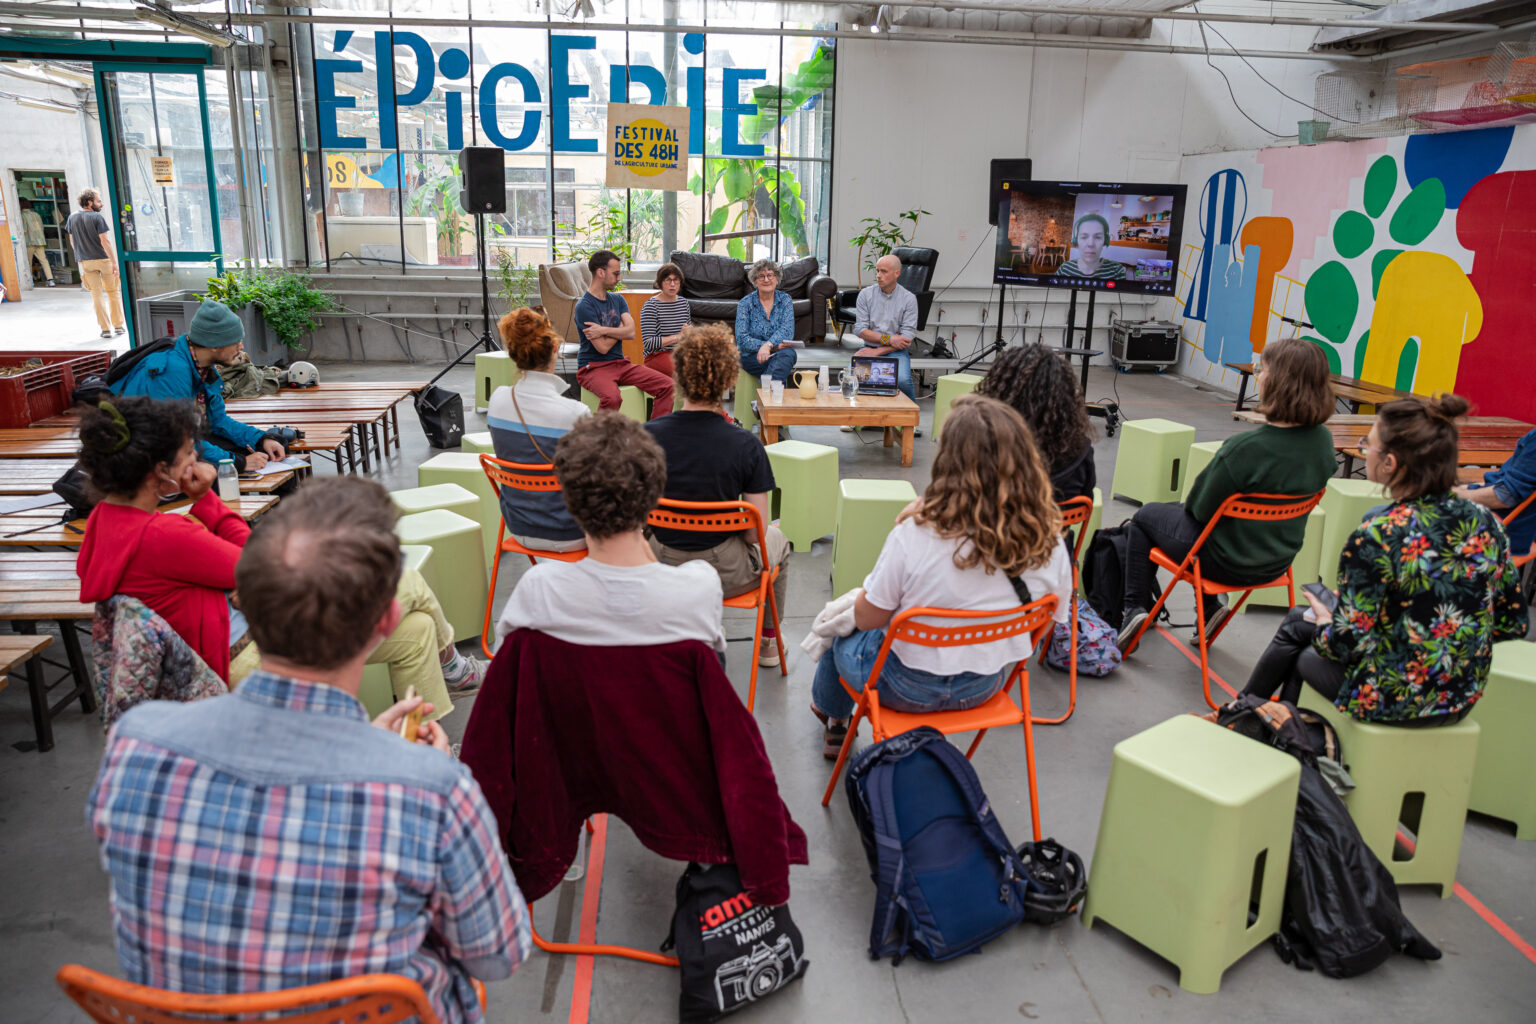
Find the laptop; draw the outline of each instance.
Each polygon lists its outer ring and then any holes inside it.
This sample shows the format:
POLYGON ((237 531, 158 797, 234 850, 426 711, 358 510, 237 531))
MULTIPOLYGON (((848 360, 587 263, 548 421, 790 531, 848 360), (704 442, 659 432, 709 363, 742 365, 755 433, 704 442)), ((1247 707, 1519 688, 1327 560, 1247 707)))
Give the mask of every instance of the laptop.
POLYGON ((875 356, 871 357, 854 356, 852 360, 852 370, 857 380, 860 394, 879 396, 894 396, 898 393, 897 380, 899 362, 895 358, 875 356))

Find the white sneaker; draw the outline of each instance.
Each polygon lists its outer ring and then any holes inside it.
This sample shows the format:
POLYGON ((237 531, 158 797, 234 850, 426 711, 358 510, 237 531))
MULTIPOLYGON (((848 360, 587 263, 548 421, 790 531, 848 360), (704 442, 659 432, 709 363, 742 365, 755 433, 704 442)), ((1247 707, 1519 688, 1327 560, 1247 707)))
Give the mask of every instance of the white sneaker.
POLYGON ((483 682, 488 663, 483 660, 459 654, 453 662, 443 666, 444 680, 451 697, 458 698, 476 693, 483 682))
POLYGON ((774 638, 766 636, 761 639, 758 663, 760 667, 776 667, 780 665, 780 659, 776 643, 774 638))

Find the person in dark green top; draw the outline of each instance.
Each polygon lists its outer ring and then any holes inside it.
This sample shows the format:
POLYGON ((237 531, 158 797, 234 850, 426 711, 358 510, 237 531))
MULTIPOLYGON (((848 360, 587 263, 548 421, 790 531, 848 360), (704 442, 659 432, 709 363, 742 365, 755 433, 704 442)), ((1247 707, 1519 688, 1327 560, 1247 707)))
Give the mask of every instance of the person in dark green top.
MULTIPOLYGON (((1148 556, 1155 546, 1176 562, 1183 560, 1223 501, 1235 494, 1261 494, 1309 497, 1323 489, 1336 467, 1330 431, 1324 424, 1335 408, 1326 355, 1315 342, 1292 337, 1271 342, 1263 351, 1259 380, 1260 410, 1269 422, 1228 439, 1191 486, 1184 503, 1147 503, 1125 524, 1128 537, 1123 622, 1118 641, 1123 654, 1132 653, 1134 639, 1151 605, 1156 568, 1148 556)), ((1224 519, 1218 523, 1199 553, 1203 577, 1231 587, 1269 583, 1284 572, 1302 546, 1306 521, 1304 517, 1276 522, 1224 519)), ((1216 596, 1205 597, 1206 638, 1213 637, 1231 610, 1216 596)))
POLYGON ((1345 542, 1339 561, 1337 602, 1331 607, 1305 591, 1308 606, 1292 609, 1256 665, 1245 692, 1297 702, 1304 682, 1353 718, 1387 725, 1445 725, 1461 720, 1481 696, 1489 674, 1493 643, 1525 637, 1529 621, 1504 530, 1493 512, 1454 494, 1459 433, 1455 420, 1469 409, 1466 400, 1454 394, 1430 399, 1413 398, 1384 404, 1362 448, 1368 479, 1386 484, 1394 502, 1371 511, 1345 542))

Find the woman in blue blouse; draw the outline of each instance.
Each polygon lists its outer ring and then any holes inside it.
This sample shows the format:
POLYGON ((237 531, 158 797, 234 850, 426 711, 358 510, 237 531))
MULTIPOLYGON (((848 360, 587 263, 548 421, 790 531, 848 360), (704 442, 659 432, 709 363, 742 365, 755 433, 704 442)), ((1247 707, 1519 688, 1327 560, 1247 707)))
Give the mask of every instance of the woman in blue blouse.
POLYGON ((756 292, 743 297, 738 305, 735 323, 735 341, 739 350, 741 367, 750 374, 760 378, 765 376, 787 383, 796 362, 796 351, 786 345, 793 337, 795 323, 792 300, 788 294, 776 290, 781 274, 778 266, 773 260, 763 259, 753 264, 748 276, 756 288, 756 292))

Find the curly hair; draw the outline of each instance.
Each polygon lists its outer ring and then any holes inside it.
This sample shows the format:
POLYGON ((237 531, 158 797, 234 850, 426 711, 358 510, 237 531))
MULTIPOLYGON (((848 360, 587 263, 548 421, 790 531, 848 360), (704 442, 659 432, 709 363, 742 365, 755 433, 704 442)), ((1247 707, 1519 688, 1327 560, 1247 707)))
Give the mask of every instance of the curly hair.
POLYGON ((738 379, 739 359, 731 331, 721 322, 686 327, 681 331, 682 339, 673 352, 674 378, 685 399, 702 404, 717 404, 738 379))
POLYGON ((498 330, 508 354, 519 369, 525 371, 543 371, 558 350, 561 340, 545 317, 531 309, 524 307, 507 312, 498 322, 498 330))
POLYGON ((999 570, 1011 577, 1046 564, 1061 541, 1062 515, 1053 500, 1050 480, 1028 426, 1015 410, 995 399, 972 394, 956 399, 945 419, 940 446, 917 520, 945 537, 969 540, 970 544, 957 547, 953 563, 961 570, 982 566, 989 573, 999 570))
POLYGON ((199 414, 190 401, 163 401, 143 396, 126 396, 102 400, 97 407, 87 407, 81 415, 79 431, 81 446, 79 460, 97 494, 125 497, 133 496, 158 466, 173 464, 184 444, 198 436, 200 425, 199 414))
POLYGON ((575 521, 590 538, 603 539, 642 527, 649 512, 658 504, 666 483, 666 459, 661 447, 640 424, 612 409, 581 418, 558 442, 553 463, 567 509, 575 521))
POLYGON ((1004 351, 994 362, 976 392, 1003 402, 1021 414, 1030 429, 1040 452, 1052 471, 1065 467, 1093 442, 1092 430, 1079 384, 1065 360, 1041 344, 1033 344, 1004 351))

